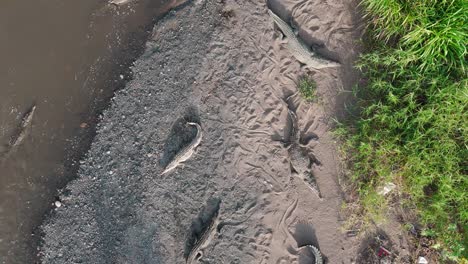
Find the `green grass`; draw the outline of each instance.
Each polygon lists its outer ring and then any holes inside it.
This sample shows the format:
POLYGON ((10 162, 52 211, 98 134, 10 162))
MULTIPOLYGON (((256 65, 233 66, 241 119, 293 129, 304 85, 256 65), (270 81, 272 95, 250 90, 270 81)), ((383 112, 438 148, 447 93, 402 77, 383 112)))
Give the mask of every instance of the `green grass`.
POLYGON ((317 86, 315 81, 313 79, 306 77, 301 77, 299 81, 298 89, 300 94, 306 101, 311 102, 315 101, 317 99, 316 94, 316 90, 317 86))
POLYGON ((424 235, 431 236, 437 243, 446 259, 459 260, 467 255, 468 211, 468 145, 466 139, 468 135, 468 81, 466 77, 466 58, 468 2, 461 0, 415 0, 411 1, 393 0, 362 0, 368 23, 366 54, 362 55, 356 66, 361 70, 366 83, 355 90, 359 117, 339 130, 344 139, 344 146, 353 171, 352 179, 359 193, 366 217, 377 219, 382 217, 387 200, 375 192, 377 188, 390 180, 398 185, 403 197, 407 197, 405 203, 415 205, 421 222, 425 227, 424 235))

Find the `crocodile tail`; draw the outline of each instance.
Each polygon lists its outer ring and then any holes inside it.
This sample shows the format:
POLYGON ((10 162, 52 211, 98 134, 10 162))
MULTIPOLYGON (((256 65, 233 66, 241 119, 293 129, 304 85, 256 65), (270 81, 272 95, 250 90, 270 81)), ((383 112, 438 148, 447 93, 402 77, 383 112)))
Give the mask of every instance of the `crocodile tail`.
POLYGON ((319 249, 316 247, 312 245, 305 245, 301 247, 300 246, 299 250, 305 248, 309 249, 312 253, 314 257, 314 264, 323 264, 323 258, 321 253, 319 249))

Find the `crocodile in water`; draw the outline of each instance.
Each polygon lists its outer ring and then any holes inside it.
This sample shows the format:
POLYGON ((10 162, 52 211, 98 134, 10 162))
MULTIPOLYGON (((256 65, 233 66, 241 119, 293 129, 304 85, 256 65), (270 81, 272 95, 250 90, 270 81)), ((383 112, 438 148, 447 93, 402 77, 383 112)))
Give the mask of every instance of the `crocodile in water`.
POLYGON ((5 148, 6 151, 0 151, 0 157, 1 161, 3 161, 7 159, 9 155, 13 153, 24 141, 27 136, 28 136, 34 115, 35 114, 36 106, 34 105, 29 111, 25 113, 22 119, 21 123, 18 128, 17 131, 12 138, 9 143, 5 148))
POLYGON ((171 162, 167 165, 165 169, 161 174, 162 175, 174 169, 181 163, 185 161, 191 157, 194 152, 195 148, 199 145, 202 139, 202 130, 200 125, 196 123, 189 122, 186 124, 193 126, 195 126, 197 130, 197 133, 195 137, 191 142, 190 144, 180 150, 174 157, 171 162))
POLYGON ((291 52, 298 61, 310 67, 315 69, 319 69, 333 67, 338 67, 341 65, 339 63, 323 58, 311 50, 309 46, 304 43, 294 32, 290 25, 284 21, 278 16, 269 9, 268 11, 274 22, 280 29, 288 40, 288 44, 291 52))
POLYGON ((34 105, 29 112, 26 113, 23 118, 20 127, 19 132, 15 138, 11 141, 11 149, 13 149, 20 145, 24 140, 28 134, 29 132, 29 127, 31 126, 33 117, 35 112, 36 106, 34 105))

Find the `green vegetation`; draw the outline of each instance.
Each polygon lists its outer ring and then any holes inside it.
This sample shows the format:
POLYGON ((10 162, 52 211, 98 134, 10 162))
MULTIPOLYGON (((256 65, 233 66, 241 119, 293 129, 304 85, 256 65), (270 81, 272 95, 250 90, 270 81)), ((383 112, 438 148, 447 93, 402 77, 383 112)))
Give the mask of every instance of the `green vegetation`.
POLYGON ((306 101, 311 102, 315 101, 316 97, 316 90, 317 86, 315 81, 313 79, 306 77, 302 77, 299 81, 299 85, 298 89, 300 94, 306 101))
POLYGON ((468 82, 466 74, 468 5, 466 0, 361 0, 369 24, 366 40, 368 54, 363 54, 357 64, 366 81, 355 90, 359 117, 338 129, 344 140, 344 146, 353 171, 352 179, 359 193, 365 216, 374 219, 381 217, 388 198, 377 195, 377 189, 388 181, 397 184, 401 194, 402 203, 416 206, 418 215, 425 227, 423 235, 431 236, 442 250, 444 257, 454 260, 459 260, 467 256, 468 212, 468 145, 466 139, 468 135, 468 82))

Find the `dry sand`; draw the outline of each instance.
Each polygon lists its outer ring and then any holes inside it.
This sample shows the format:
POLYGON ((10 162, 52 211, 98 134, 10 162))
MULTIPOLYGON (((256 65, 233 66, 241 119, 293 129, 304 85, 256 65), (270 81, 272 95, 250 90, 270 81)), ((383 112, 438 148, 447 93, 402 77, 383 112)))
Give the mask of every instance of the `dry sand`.
POLYGON ((157 24, 144 55, 135 63, 133 80, 116 95, 110 108, 104 114, 95 140, 86 158, 82 162, 78 179, 70 183, 60 198, 63 205, 55 210, 43 225, 44 242, 40 251, 43 263, 185 263, 188 242, 206 221, 203 213, 198 216, 209 200, 220 199, 219 220, 221 224, 203 251, 203 263, 308 263, 307 251, 297 249, 305 243, 315 243, 330 263, 351 263, 356 260, 359 239, 346 237, 341 227, 345 219, 339 214, 343 199, 338 181, 339 167, 335 144, 330 133, 342 91, 349 90, 356 80, 351 65, 357 54, 356 43, 358 36, 353 16, 356 12, 354 2, 335 0, 270 2, 271 8, 285 19, 292 15, 292 21, 300 27, 300 36, 317 47, 319 52, 342 63, 342 67, 310 71, 301 66, 290 53, 268 14, 264 1, 227 1, 197 0, 171 12, 157 24), (291 172, 288 150, 278 141, 288 134, 288 106, 284 100, 296 92, 298 79, 305 74, 317 81, 318 102, 309 103, 294 94, 291 106, 297 113, 301 135, 309 155, 313 159, 312 170, 324 199, 320 201, 303 180, 291 172), (164 175, 159 175, 180 147, 190 141, 196 131, 183 125, 184 121, 199 122, 203 130, 203 138, 194 155, 182 166, 164 175))

